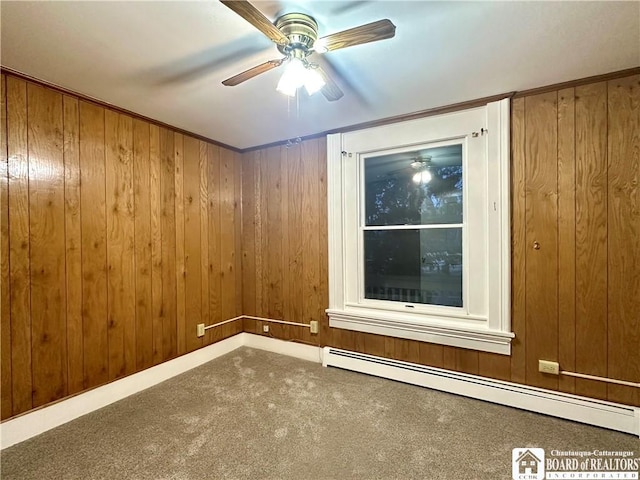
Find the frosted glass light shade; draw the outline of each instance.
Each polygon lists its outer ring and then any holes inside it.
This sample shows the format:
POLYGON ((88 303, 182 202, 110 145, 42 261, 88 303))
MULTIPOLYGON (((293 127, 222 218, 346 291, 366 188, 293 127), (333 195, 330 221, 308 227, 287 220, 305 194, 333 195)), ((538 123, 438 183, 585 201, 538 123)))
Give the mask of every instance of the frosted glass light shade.
POLYGON ((292 58, 285 67, 285 70, 277 86, 277 90, 289 96, 295 96, 297 88, 303 85, 306 74, 306 68, 300 59, 296 58, 292 58))
POLYGON ((308 68, 306 72, 306 76, 304 84, 306 90, 309 95, 312 95, 320 90, 325 85, 325 81, 316 69, 308 68))

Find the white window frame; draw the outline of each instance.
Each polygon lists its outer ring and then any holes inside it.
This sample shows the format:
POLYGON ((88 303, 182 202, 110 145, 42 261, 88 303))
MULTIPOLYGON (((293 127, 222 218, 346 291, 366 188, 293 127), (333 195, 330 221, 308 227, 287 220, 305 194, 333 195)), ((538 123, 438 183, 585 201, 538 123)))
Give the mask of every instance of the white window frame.
POLYGON ((403 338, 508 355, 511 351, 510 290, 510 194, 509 98, 476 108, 346 133, 328 135, 327 148, 329 255, 329 307, 326 311, 332 327, 403 338), (364 299, 362 281, 363 271, 361 238, 363 162, 367 157, 415 148, 425 148, 425 144, 453 141, 463 144, 463 194, 464 222, 475 221, 473 241, 463 229, 463 308, 364 299), (485 161, 471 165, 467 161, 469 146, 485 155, 485 161), (474 201, 470 201, 469 186, 473 178, 481 179, 483 192, 473 191, 474 201))

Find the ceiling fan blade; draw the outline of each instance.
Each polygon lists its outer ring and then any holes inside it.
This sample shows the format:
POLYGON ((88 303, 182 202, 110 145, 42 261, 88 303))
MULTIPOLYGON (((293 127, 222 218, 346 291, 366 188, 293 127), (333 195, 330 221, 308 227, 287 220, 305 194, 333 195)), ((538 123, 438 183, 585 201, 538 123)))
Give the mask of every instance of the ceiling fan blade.
POLYGON ((335 50, 348 47, 395 37, 396 26, 388 19, 381 20, 333 34, 323 37, 317 40, 314 45, 314 49, 319 52, 335 50))
POLYGON ((339 79, 341 87, 346 91, 350 98, 352 98, 358 102, 364 108, 370 107, 371 103, 362 90, 362 85, 353 78, 349 70, 349 69, 341 67, 327 55, 322 55, 315 52, 311 58, 313 63, 321 67, 325 75, 326 75, 333 79, 339 79))
POLYGON ((265 16, 255 7, 249 2, 245 0, 220 0, 222 4, 223 4, 232 10, 264 34, 276 44, 285 45, 289 42, 288 38, 265 16))
POLYGON ((256 66, 241 73, 227 79, 222 82, 224 86, 235 86, 258 75, 266 72, 281 65, 284 59, 277 60, 272 60, 256 66))
POLYGON ((344 93, 342 91, 335 82, 325 71, 321 66, 317 66, 317 70, 325 82, 325 84, 321 90, 322 93, 328 101, 334 101, 338 100, 343 97, 344 93))

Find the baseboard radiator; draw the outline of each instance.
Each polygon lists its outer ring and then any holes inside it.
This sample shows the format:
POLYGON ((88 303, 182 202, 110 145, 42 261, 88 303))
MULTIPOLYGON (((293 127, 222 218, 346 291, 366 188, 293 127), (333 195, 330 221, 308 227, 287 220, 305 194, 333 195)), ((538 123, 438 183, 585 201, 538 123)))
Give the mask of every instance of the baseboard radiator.
POLYGON ((325 346, 323 353, 323 366, 328 367, 335 367, 367 374, 499 404, 619 431, 640 436, 640 408, 629 406, 533 387, 437 368, 400 361, 325 346))

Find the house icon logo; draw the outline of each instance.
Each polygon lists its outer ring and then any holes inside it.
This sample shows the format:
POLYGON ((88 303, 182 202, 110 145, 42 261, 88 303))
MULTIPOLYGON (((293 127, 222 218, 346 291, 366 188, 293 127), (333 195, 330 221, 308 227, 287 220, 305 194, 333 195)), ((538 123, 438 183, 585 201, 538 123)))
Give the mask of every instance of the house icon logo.
POLYGON ((515 448, 512 452, 512 472, 514 480, 543 480, 545 476, 544 461, 545 454, 544 449, 538 448, 515 448))

